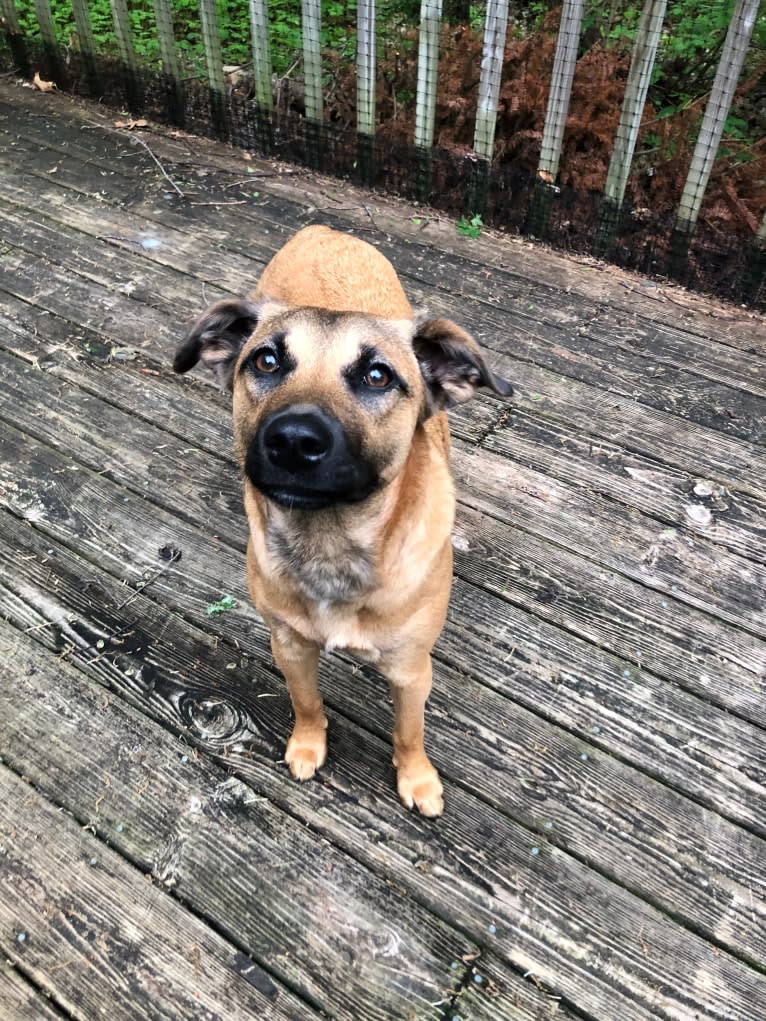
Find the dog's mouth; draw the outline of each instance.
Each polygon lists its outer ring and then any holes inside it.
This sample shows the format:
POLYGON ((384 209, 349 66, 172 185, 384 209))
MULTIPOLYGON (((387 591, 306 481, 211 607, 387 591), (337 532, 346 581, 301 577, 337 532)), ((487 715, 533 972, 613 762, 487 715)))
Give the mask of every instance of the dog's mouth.
POLYGON ((266 485, 262 482, 257 487, 266 498, 286 509, 309 511, 319 510, 343 504, 352 504, 361 502, 373 493, 377 487, 377 483, 371 483, 364 488, 351 491, 319 490, 313 488, 266 485))

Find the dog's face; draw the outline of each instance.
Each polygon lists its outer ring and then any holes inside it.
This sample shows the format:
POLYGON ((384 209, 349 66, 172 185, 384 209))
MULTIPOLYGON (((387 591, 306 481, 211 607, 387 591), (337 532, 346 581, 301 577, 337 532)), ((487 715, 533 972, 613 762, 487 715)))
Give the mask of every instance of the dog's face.
POLYGON ((234 434, 246 477, 265 497, 284 507, 307 510, 361 502, 395 478, 406 462, 415 429, 430 413, 470 397, 481 384, 509 394, 511 387, 490 373, 476 344, 463 330, 447 320, 390 320, 359 314, 310 308, 290 309, 273 302, 223 301, 212 307, 194 325, 176 355, 175 370, 185 371, 202 358, 233 392, 234 434))

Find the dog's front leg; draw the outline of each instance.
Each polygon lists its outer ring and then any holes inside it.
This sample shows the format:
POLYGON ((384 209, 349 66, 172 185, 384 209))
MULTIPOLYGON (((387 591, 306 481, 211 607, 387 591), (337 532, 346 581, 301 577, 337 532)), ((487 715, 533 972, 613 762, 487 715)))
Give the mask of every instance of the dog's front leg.
POLYGON ((300 780, 308 780, 325 761, 327 748, 326 730, 327 723, 317 681, 319 650, 317 645, 304 639, 299 633, 283 624, 271 629, 271 642, 274 659, 286 678, 295 717, 294 729, 286 747, 285 759, 293 776, 300 780))
POLYGON ((415 805, 424 816, 437 816, 443 813, 442 785, 437 771, 428 759, 424 747, 424 708, 431 689, 432 673, 430 652, 401 660, 395 660, 386 664, 385 673, 389 682, 395 711, 395 720, 393 733, 394 763, 397 770, 397 789, 402 802, 409 808, 415 805))

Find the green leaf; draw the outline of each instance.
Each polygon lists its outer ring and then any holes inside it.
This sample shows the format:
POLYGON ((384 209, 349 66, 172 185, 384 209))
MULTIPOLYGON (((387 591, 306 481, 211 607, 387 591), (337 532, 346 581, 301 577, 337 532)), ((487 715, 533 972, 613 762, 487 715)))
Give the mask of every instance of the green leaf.
POLYGON ((208 606, 206 611, 209 616, 211 616, 223 613, 233 608, 237 605, 236 600, 230 595, 225 595, 220 599, 213 602, 208 606))

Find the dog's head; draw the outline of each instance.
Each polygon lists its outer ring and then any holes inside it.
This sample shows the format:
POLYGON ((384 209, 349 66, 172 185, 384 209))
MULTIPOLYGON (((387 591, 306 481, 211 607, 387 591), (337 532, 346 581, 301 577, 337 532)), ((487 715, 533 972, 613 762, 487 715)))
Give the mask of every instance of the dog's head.
POLYGON ((455 323, 418 314, 414 319, 389 320, 368 315, 311 308, 292 309, 271 301, 223 300, 204 313, 191 328, 175 356, 174 369, 183 373, 201 360, 214 370, 220 382, 233 391, 235 439, 247 479, 266 497, 285 507, 312 510, 337 504, 360 502, 393 479, 404 466, 417 425, 432 413, 469 399, 481 385, 508 396, 513 388, 490 372, 476 342, 455 323))

